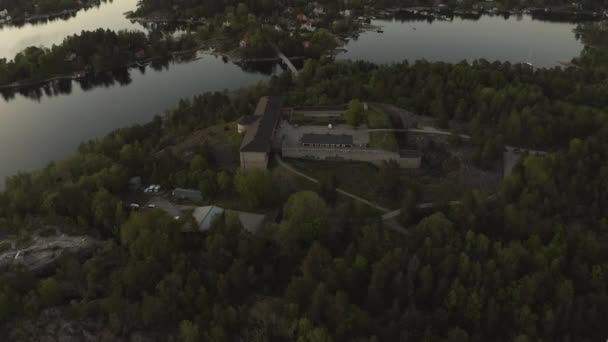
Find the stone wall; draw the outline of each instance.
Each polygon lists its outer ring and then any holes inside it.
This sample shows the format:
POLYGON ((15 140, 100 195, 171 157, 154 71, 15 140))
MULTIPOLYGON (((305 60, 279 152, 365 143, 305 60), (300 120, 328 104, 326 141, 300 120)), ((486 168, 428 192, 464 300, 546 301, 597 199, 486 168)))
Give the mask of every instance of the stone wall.
POLYGON ((268 153, 258 152, 240 152, 240 161, 241 169, 247 170, 256 169, 267 169, 268 161, 268 153))
POLYGON ((358 161, 367 162, 378 165, 383 161, 394 160, 399 163, 401 168, 419 168, 421 163, 421 156, 401 157, 399 153, 373 149, 347 148, 291 147, 282 147, 282 153, 283 157, 301 159, 325 160, 342 161, 358 161))

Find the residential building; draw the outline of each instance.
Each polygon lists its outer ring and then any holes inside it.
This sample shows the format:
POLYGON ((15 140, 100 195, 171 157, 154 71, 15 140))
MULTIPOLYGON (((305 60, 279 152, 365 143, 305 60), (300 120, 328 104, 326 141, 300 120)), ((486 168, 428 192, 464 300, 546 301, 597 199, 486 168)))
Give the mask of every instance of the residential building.
POLYGON ((303 30, 311 32, 314 32, 316 29, 311 22, 306 22, 301 24, 300 29, 303 30))
POLYGON ((253 116, 258 118, 242 118, 240 122, 245 134, 240 149, 240 161, 242 169, 266 169, 271 151, 273 137, 281 115, 282 98, 274 96, 268 96, 260 98, 253 116), (246 121, 250 124, 245 125, 246 121))
POLYGON ((249 38, 247 37, 243 37, 240 41, 239 45, 240 45, 241 48, 245 48, 249 46, 249 38))

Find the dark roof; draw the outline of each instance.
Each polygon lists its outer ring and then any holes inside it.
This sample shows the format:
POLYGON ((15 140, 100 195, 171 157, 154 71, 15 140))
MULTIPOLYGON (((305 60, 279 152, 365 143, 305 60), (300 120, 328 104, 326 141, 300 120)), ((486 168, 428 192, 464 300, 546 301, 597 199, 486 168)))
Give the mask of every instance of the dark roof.
POLYGON ((328 105, 310 106, 306 106, 294 107, 294 110, 297 111, 336 111, 345 110, 349 109, 347 104, 342 104, 344 105, 328 105))
POLYGON ((248 125, 254 122, 260 118, 258 116, 250 115, 245 115, 239 119, 238 123, 242 125, 248 125))
POLYGON ((304 134, 302 138, 302 144, 325 144, 340 145, 344 144, 351 145, 353 144, 353 136, 349 135, 317 134, 304 134))
POLYGON ((240 148, 241 152, 269 152, 271 148, 272 135, 277 122, 280 116, 282 104, 282 97, 268 96, 260 99, 253 115, 262 117, 254 123, 247 131, 240 148))

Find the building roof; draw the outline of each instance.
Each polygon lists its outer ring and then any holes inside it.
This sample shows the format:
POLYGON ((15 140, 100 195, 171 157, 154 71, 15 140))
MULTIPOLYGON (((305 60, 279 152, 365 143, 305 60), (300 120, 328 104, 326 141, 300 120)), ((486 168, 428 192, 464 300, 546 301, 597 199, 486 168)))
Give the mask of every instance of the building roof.
POLYGON ((214 206, 208 206, 204 207, 199 207, 194 210, 193 216, 198 225, 198 230, 202 232, 206 231, 210 229, 212 224, 216 218, 224 213, 224 209, 214 206))
POLYGON ((172 195, 176 197, 183 198, 187 198, 191 199, 198 200, 202 199, 202 195, 201 191, 190 189, 177 188, 173 190, 172 195))
POLYGON ((248 125, 258 120, 259 118, 258 116, 250 115, 244 115, 239 119, 238 124, 244 125, 248 125))
POLYGON ((335 134, 304 134, 302 137, 302 144, 322 144, 343 145, 341 144, 352 145, 353 143, 353 139, 352 135, 348 135, 342 134, 339 135, 335 134))
POLYGON ((254 123, 253 123, 246 133, 240 148, 240 152, 269 152, 271 148, 272 137, 275 126, 279 118, 282 104, 282 98, 275 96, 267 96, 260 99, 255 110, 254 115, 261 118, 254 123))

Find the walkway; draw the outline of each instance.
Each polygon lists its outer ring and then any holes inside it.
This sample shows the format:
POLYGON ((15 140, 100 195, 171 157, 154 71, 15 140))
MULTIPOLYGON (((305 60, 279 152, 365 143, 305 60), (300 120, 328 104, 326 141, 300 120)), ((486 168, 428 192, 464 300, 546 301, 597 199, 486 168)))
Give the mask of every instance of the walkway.
MULTIPOLYGON (((431 134, 448 136, 455 135, 452 133, 447 131, 443 131, 429 126, 428 126, 417 129, 368 129, 368 132, 407 132, 425 134, 431 134)), ((459 137, 463 139, 468 139, 472 138, 468 135, 462 134, 458 134, 459 137)))
MULTIPOLYGON (((382 217, 383 220, 388 220, 396 218, 401 214, 401 209, 398 209, 384 214, 382 217)), ((435 206, 435 202, 430 202, 426 203, 423 203, 416 205, 417 210, 418 209, 427 209, 432 208, 435 206)), ((459 205, 462 203, 459 201, 452 201, 447 203, 449 204, 447 205, 454 206, 459 205)))

